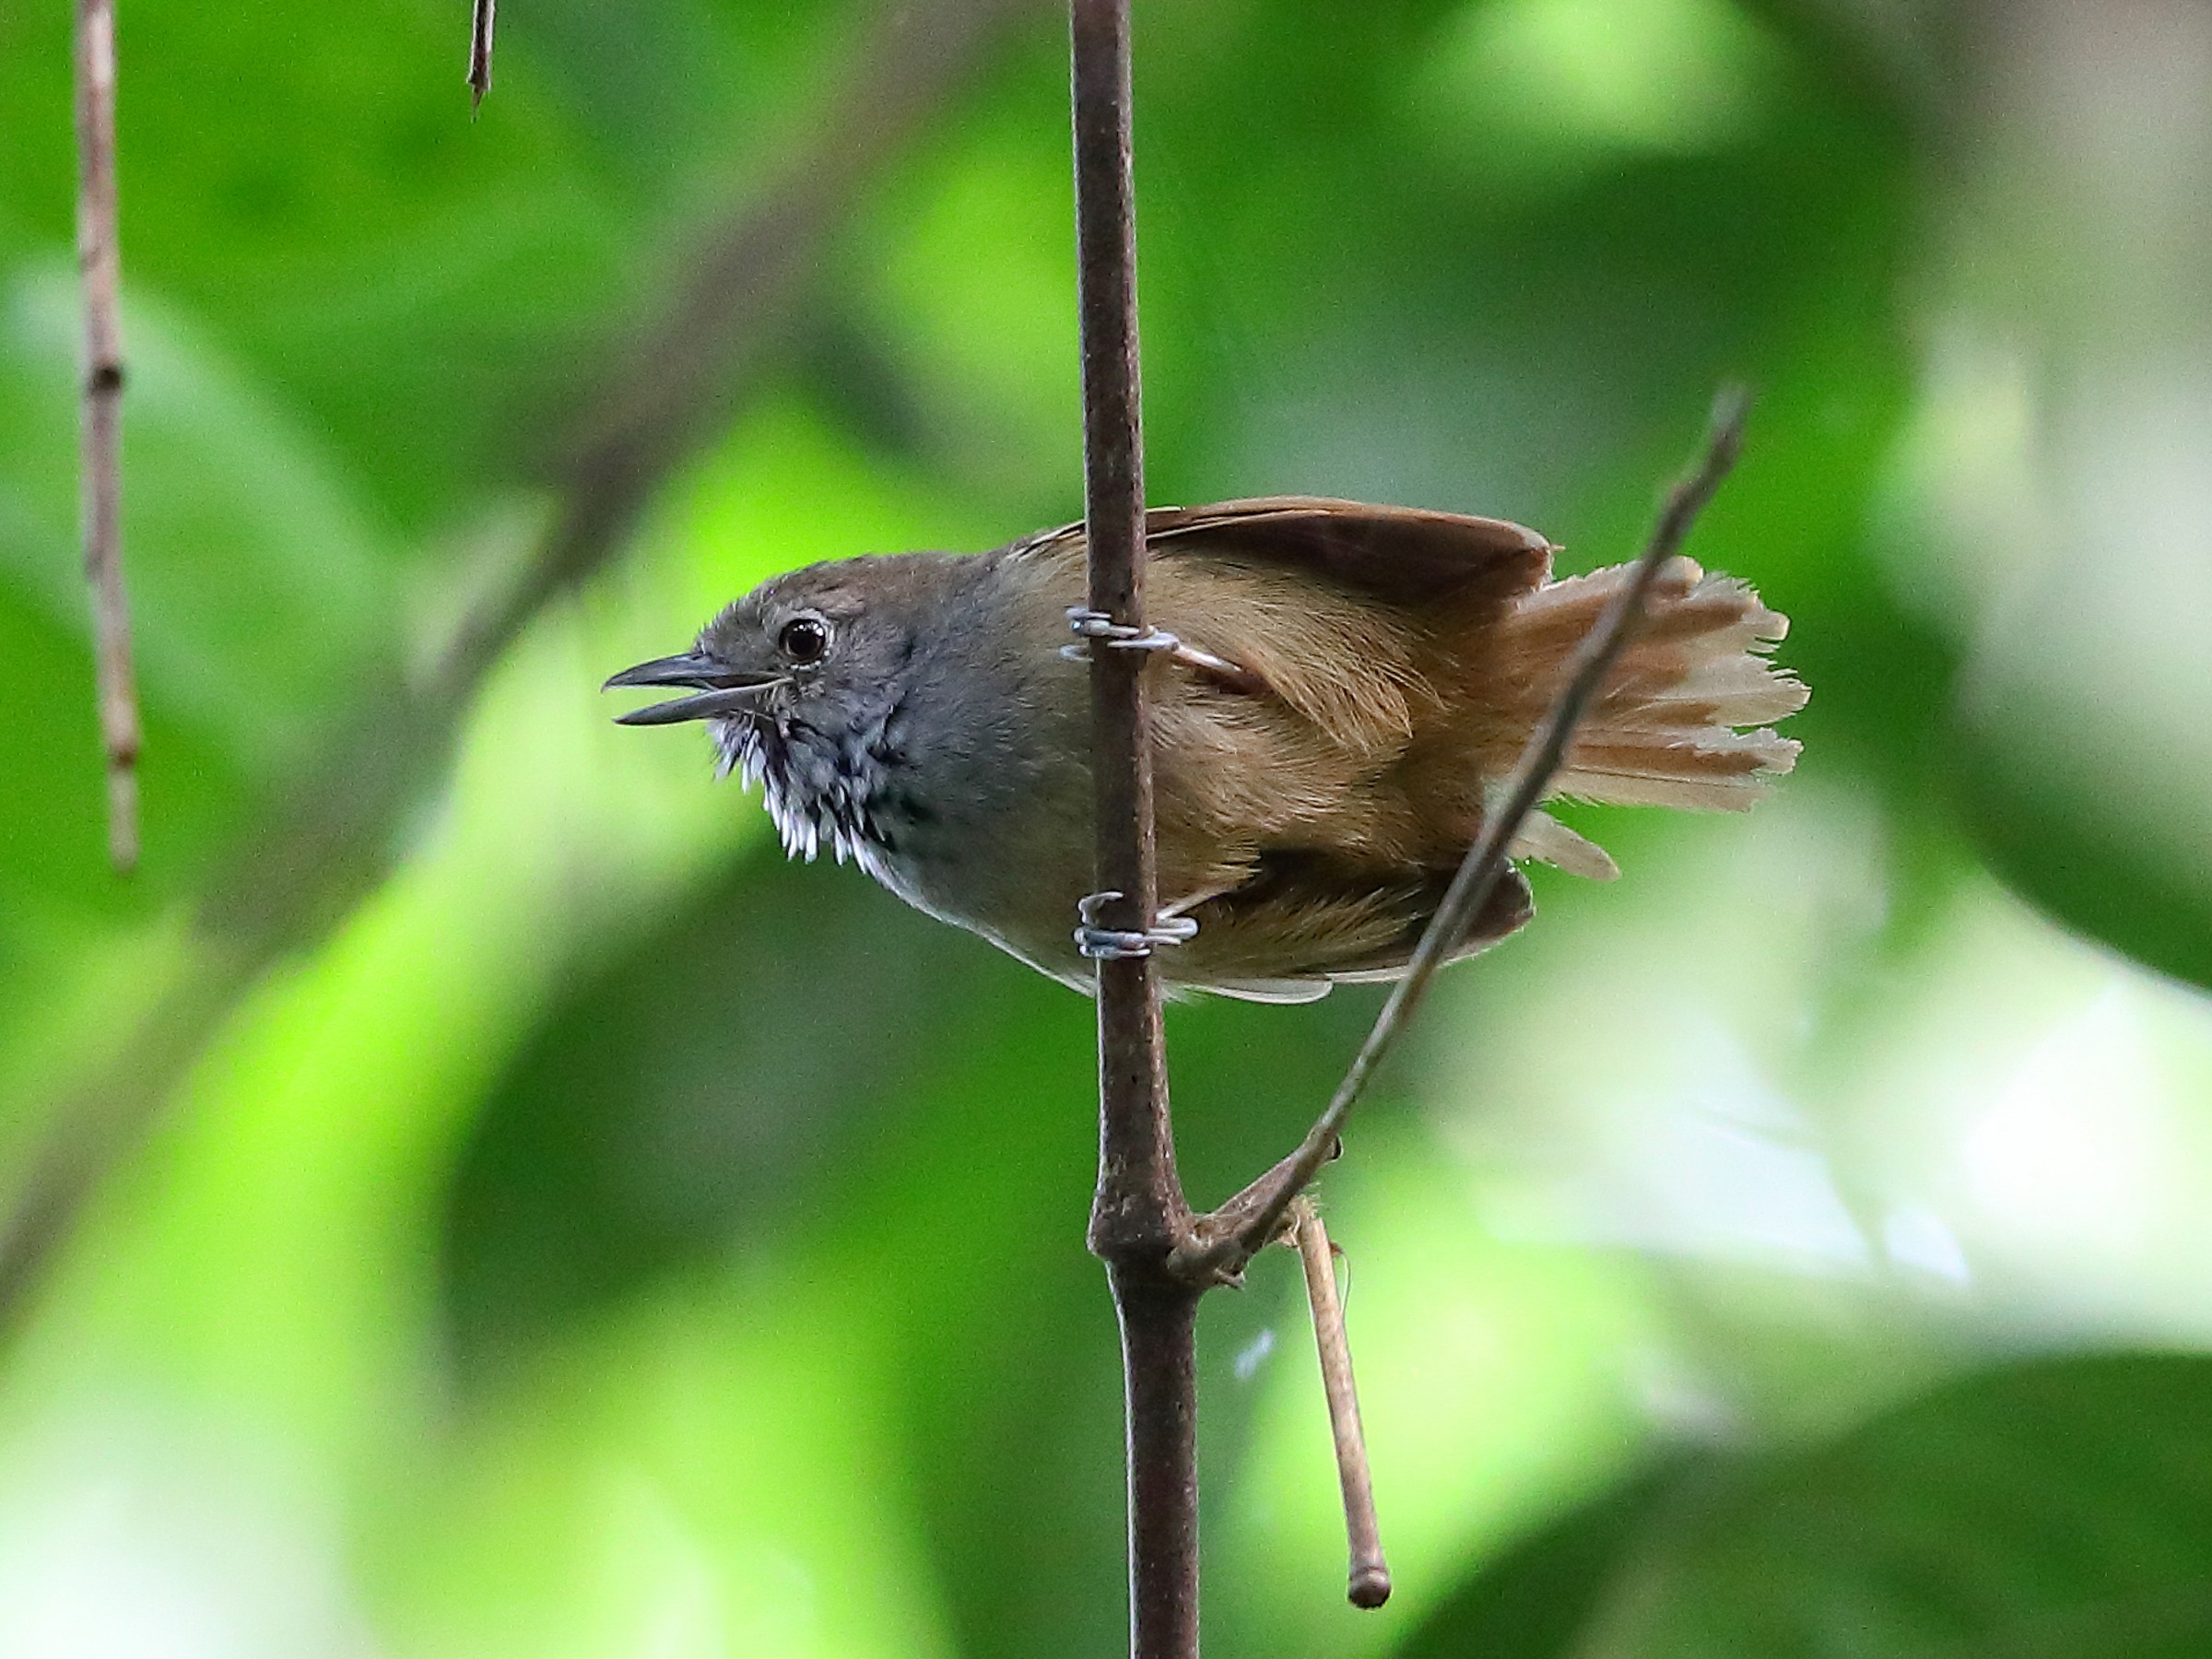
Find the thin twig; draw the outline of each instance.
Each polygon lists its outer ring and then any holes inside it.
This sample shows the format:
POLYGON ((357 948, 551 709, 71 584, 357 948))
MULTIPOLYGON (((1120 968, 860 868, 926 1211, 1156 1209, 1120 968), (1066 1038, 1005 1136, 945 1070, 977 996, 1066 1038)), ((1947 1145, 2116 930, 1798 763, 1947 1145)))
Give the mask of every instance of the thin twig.
POLYGON ((470 612, 434 673, 418 685, 373 680, 312 765, 257 822, 203 888, 194 921, 206 964, 194 984, 160 1003, 51 1112, 0 1217, 0 1334, 13 1331, 105 1179, 139 1146, 177 1081, 273 960, 318 942, 387 873, 400 826, 441 779, 454 734, 479 683, 506 648, 548 603, 616 557, 644 502, 747 383, 746 371, 777 341, 829 236, 863 191, 959 87, 1006 27, 1038 9, 1037 0, 971 0, 918 10, 891 0, 846 82, 782 177, 707 228, 701 257, 683 264, 684 280, 578 424, 584 434, 559 472, 558 519, 515 582, 470 612))
POLYGON ((1174 1264, 1180 1272, 1208 1280, 1232 1277, 1277 1232, 1288 1205, 1334 1153, 1345 1122, 1423 998, 1438 968, 1457 946, 1505 873, 1509 848, 1564 761, 1576 729, 1644 610, 1651 586, 1728 473, 1739 451, 1747 400, 1741 390, 1730 389, 1718 398, 1705 450, 1696 467, 1672 488, 1641 557, 1565 666, 1560 691, 1530 737, 1497 808, 1489 812, 1415 952, 1331 1101, 1294 1154, 1207 1216, 1199 1218, 1174 1264))
MULTIPOLYGON (((1170 1272, 1167 1262, 1188 1230, 1189 1212, 1175 1169, 1158 976, 1147 954, 1100 960, 1098 972, 1100 1159, 1088 1243, 1106 1263, 1124 1341, 1132 1650, 1135 1659, 1195 1659, 1198 1651, 1195 1316, 1201 1288, 1170 1272)), ((1144 507, 1132 157, 1128 0, 1071 0, 1070 17, 1089 609, 1139 631, 1143 629, 1144 507)), ((1141 935, 1156 926, 1151 750, 1142 652, 1100 649, 1090 653, 1098 887, 1105 896, 1087 920, 1105 929, 1141 935)))
POLYGON ((83 293, 85 344, 82 397, 82 515, 85 569, 91 593, 95 624, 97 702, 106 767, 110 857, 118 872, 135 869, 139 854, 136 768, 141 742, 121 545, 121 409, 124 375, 119 312, 120 266, 114 135, 115 57, 112 0, 78 0, 76 47, 76 119, 79 153, 78 248, 83 293))
POLYGON ((497 0, 474 0, 469 58, 466 82, 472 92, 472 120, 492 86, 492 65, 497 0))
POLYGON ((1351 1359, 1335 1278, 1332 1244, 1312 1200, 1301 1193, 1288 1206, 1293 1242, 1300 1255, 1316 1338, 1322 1378, 1329 1413, 1346 1519, 1349 1561, 1347 1596, 1353 1605, 1368 1610, 1382 1606, 1391 1594, 1391 1578, 1381 1542, 1351 1359))

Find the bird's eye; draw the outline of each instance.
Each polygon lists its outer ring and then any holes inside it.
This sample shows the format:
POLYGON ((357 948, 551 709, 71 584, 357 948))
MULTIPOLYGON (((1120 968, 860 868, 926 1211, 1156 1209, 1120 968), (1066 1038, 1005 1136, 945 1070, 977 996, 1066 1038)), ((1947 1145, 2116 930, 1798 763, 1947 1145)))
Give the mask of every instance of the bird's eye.
POLYGON ((810 617, 797 617, 787 622, 781 630, 778 641, 781 651, 794 664, 806 665, 819 662, 826 653, 830 640, 829 626, 820 618, 810 617))

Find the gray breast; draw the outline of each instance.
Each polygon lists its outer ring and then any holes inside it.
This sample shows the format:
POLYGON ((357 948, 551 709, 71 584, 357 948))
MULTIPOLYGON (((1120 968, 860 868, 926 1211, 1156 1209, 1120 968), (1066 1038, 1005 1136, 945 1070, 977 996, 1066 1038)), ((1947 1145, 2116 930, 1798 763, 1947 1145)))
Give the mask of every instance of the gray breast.
POLYGON ((992 665, 1000 671, 972 676, 952 696, 935 676, 919 675, 884 734, 888 764, 867 806, 873 841, 865 865, 890 889, 926 912, 971 928, 1039 964, 1069 942, 1076 900, 1088 888, 1091 854, 1090 785, 1082 729, 1070 729, 1065 714, 1084 712, 1082 671, 1046 649, 1049 664, 992 665), (1066 688, 1039 681, 1061 675, 1072 677, 1076 697, 1056 695, 1066 688))

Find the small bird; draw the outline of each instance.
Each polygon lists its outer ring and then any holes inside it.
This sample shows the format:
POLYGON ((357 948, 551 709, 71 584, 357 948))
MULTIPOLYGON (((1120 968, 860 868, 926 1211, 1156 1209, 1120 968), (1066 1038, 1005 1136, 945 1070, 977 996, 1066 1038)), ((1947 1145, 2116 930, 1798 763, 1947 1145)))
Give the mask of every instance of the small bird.
MULTIPOLYGON (((1580 641, 1629 568, 1554 581, 1547 539, 1503 520, 1290 496, 1147 512, 1147 619, 1171 638, 1149 654, 1160 916, 1187 941, 1156 957, 1167 985, 1280 1003, 1313 1000, 1336 982, 1399 976, 1580 641)), ((825 844, 924 912, 970 929, 1058 980, 1088 990, 1093 977, 1074 939, 1077 904, 1094 885, 1088 674, 1063 647, 1085 598, 1086 534, 1077 523, 981 554, 907 553, 825 561, 771 579, 714 618, 688 653, 638 665, 606 683, 692 692, 618 717, 629 725, 707 722, 727 771, 759 782, 787 853, 812 858, 825 844)), ((1552 793, 1594 802, 1740 810, 1793 767, 1800 746, 1765 728, 1804 705, 1807 689, 1768 660, 1788 624, 1747 586, 1677 557, 1659 573, 1645 617, 1578 731, 1552 793)), ((1599 880, 1618 873, 1602 849, 1541 810, 1528 818, 1509 852, 1599 880)), ((1509 935, 1533 914, 1526 880, 1511 869, 1453 953, 1468 956, 1509 935)))

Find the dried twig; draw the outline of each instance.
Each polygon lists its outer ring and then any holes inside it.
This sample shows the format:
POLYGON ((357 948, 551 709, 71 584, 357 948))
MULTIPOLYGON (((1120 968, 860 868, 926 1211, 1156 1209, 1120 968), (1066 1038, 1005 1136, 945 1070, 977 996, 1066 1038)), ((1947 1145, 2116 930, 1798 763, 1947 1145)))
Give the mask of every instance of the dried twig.
MULTIPOLYGON (((1141 952, 1099 962, 1100 1162, 1088 1244, 1106 1262, 1123 1336, 1126 1402, 1132 1653, 1138 1659, 1194 1659, 1197 1650, 1198 1559, 1195 1451, 1195 1314, 1200 1289, 1167 1267, 1190 1219, 1174 1161, 1158 980, 1150 958, 1141 952)), ((1144 514, 1130 124, 1130 50, 1127 0, 1073 0, 1070 6, 1089 609, 1143 632, 1144 514)), ((1142 652, 1101 649, 1091 652, 1098 883, 1106 898, 1089 920, 1105 928, 1140 935, 1156 926, 1151 753, 1142 652)))
POLYGON ((1417 1010, 1436 971, 1488 901, 1506 868, 1507 850, 1563 762, 1578 725, 1643 611, 1651 587, 1734 464, 1739 447, 1747 399, 1733 389, 1719 399, 1705 450, 1697 466, 1673 488, 1634 571, 1579 646, 1563 674, 1561 690, 1530 737, 1497 808, 1488 815, 1410 960, 1336 1092, 1297 1150, 1215 1211, 1194 1221, 1191 1240, 1177 1253, 1176 1269, 1200 1280, 1232 1277, 1279 1230, 1287 1208, 1333 1154, 1344 1124, 1379 1065, 1417 1010))
POLYGON ((122 564, 120 502, 121 406, 124 378, 119 312, 120 272, 114 129, 115 59, 112 0, 77 0, 76 48, 76 123, 79 152, 78 247, 83 292, 85 344, 82 397, 82 514, 85 567, 94 608, 98 712, 105 757, 111 861, 119 872, 135 869, 139 854, 136 771, 141 738, 133 666, 130 620, 122 564))
POLYGON ((867 184, 967 76, 1006 27, 1033 11, 1037 0, 947 0, 922 12, 893 0, 817 131, 777 182, 707 229, 701 256, 684 265, 685 279, 584 418, 582 437, 560 470, 558 519, 516 582, 468 615, 434 674, 419 686, 379 680, 364 688, 354 716, 322 747, 324 759, 297 780, 206 885, 194 923, 204 952, 200 972, 148 1013, 108 1061, 56 1104, 0 1219, 0 1329, 15 1325, 95 1193, 143 1137, 177 1080, 274 959, 319 940, 387 871, 397 828, 441 777, 453 734, 477 687, 507 646, 547 603, 615 557, 640 509, 716 415, 729 409, 747 367, 775 342, 829 236, 867 184))
POLYGON ((1310 1198, 1301 1194, 1288 1206, 1293 1242, 1300 1256, 1315 1332, 1322 1378, 1329 1412, 1347 1526, 1349 1560, 1347 1598, 1365 1610, 1382 1606, 1393 1586, 1382 1546, 1348 1345, 1335 1278, 1332 1247, 1324 1225, 1310 1198))
POLYGON ((496 0, 474 0, 469 58, 466 83, 472 92, 472 118, 492 86, 492 65, 496 15, 496 0))

